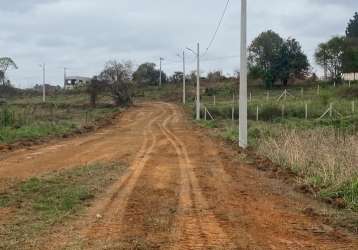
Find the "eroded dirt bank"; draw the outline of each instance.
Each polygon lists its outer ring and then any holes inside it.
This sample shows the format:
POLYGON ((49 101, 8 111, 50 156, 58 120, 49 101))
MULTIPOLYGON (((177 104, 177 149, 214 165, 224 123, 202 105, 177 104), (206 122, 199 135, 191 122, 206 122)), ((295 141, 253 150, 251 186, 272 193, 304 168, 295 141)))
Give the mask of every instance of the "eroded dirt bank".
POLYGON ((277 180, 271 179, 245 163, 236 152, 219 141, 210 138, 192 125, 180 108, 172 104, 164 103, 144 103, 126 112, 114 126, 85 137, 69 139, 60 143, 36 147, 31 150, 21 150, 0 156, 0 177, 3 181, 3 188, 6 188, 6 180, 16 177, 21 179, 58 169, 77 166, 96 161, 126 161, 130 166, 129 171, 121 178, 79 218, 54 227, 46 236, 34 240, 33 248, 52 249, 68 248, 73 249, 358 249, 358 240, 355 235, 334 229, 326 225, 318 219, 304 214, 302 210, 313 205, 310 199, 290 191, 291 189, 277 180))

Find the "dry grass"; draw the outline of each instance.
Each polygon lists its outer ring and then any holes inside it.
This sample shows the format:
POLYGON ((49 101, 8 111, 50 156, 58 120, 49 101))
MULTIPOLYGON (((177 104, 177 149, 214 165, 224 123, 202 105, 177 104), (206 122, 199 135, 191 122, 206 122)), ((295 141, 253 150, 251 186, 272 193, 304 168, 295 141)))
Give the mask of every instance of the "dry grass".
POLYGON ((267 156, 275 162, 281 165, 292 169, 303 176, 306 176, 306 180, 320 187, 339 186, 357 181, 358 175, 358 135, 342 136, 337 136, 333 129, 325 128, 317 128, 308 130, 300 130, 284 129, 279 133, 277 137, 271 137, 261 138, 258 144, 258 152, 267 156))

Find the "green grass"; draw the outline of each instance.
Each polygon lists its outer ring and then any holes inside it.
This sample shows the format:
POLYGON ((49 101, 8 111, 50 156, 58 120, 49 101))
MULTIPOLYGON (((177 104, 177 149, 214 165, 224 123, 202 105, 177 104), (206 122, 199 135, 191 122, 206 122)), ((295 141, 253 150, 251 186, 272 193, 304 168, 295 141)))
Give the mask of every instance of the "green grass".
POLYGON ((119 109, 111 105, 110 100, 103 99, 96 108, 90 108, 87 104, 88 96, 84 94, 70 95, 62 95, 49 97, 48 102, 44 104, 37 100, 38 96, 31 97, 12 99, 8 104, 0 106, 0 143, 13 143, 20 140, 31 140, 55 135, 60 135, 69 133, 84 126, 93 124, 95 122, 110 116, 119 111, 119 109))
MULTIPOLYGON (((268 157, 274 162, 298 174, 300 181, 313 186, 321 190, 319 194, 322 198, 342 198, 351 210, 358 211, 357 205, 358 193, 356 162, 354 151, 357 147, 358 121, 358 85, 333 87, 327 83, 320 83, 319 96, 317 92, 317 84, 313 86, 298 86, 288 87, 289 94, 286 99, 277 100, 283 92, 284 88, 275 88, 270 91, 269 97, 267 100, 267 90, 257 86, 249 86, 249 91, 252 95, 252 99, 248 103, 248 129, 249 145, 258 152, 268 157), (320 120, 317 119, 328 109, 331 102, 334 108, 340 115, 334 112, 332 117, 327 116, 320 120), (308 104, 308 118, 305 120, 305 104, 308 104), (259 121, 256 121, 256 107, 259 107, 259 121), (355 101, 355 114, 352 113, 352 101, 355 101), (284 104, 284 116, 282 116, 282 108, 284 104), (302 96, 302 87, 304 95, 302 96)), ((236 99, 235 108, 235 122, 231 120, 232 113, 234 86, 219 84, 217 86, 213 85, 202 91, 202 102, 208 109, 215 119, 213 123, 199 122, 203 127, 210 128, 215 124, 215 133, 229 141, 237 141, 239 136, 238 127, 239 107, 236 99), (216 101, 214 105, 214 94, 216 101)), ((194 110, 194 104, 192 100, 186 106, 187 111, 194 110)))
POLYGON ((0 224, 0 232, 3 232, 3 238, 0 244, 0 249, 16 249, 32 241, 37 237, 43 234, 53 226, 59 223, 64 223, 67 219, 72 218, 77 215, 96 197, 101 193, 123 173, 126 168, 120 164, 94 164, 60 172, 41 177, 32 178, 18 184, 6 193, 0 195, 0 208, 10 208, 15 210, 15 216, 8 222, 4 224, 0 224))
POLYGON ((10 127, 0 128, 0 143, 12 143, 21 140, 31 140, 45 137, 50 136, 59 135, 68 133, 79 127, 76 124, 64 121, 59 122, 41 122, 35 123, 25 126, 18 128, 14 128, 10 127))
POLYGON ((351 209, 356 212, 358 212, 358 179, 357 177, 354 181, 346 183, 337 187, 327 189, 320 192, 320 196, 324 198, 336 199, 339 198, 343 199, 350 209, 351 209))

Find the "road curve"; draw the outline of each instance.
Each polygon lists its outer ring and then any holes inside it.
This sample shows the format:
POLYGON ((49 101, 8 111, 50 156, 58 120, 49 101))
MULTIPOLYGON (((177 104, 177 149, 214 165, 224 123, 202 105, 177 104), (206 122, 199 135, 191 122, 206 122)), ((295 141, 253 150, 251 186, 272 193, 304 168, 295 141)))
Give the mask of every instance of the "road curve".
POLYGON ((173 104, 158 102, 154 103, 143 103, 126 111, 114 126, 84 137, 71 139, 49 145, 35 147, 31 150, 20 150, 0 157, 0 179, 6 189, 6 179, 17 178, 23 179, 55 170, 73 167, 86 163, 98 161, 121 161, 129 163, 129 170, 119 179, 76 220, 55 227, 45 236, 39 239, 36 248, 49 249, 77 248, 82 249, 151 249, 358 249, 358 240, 356 236, 330 227, 318 219, 304 214, 302 210, 311 206, 313 201, 303 196, 289 191, 291 188, 245 164, 238 154, 219 140, 209 137, 189 121, 181 108, 173 104))

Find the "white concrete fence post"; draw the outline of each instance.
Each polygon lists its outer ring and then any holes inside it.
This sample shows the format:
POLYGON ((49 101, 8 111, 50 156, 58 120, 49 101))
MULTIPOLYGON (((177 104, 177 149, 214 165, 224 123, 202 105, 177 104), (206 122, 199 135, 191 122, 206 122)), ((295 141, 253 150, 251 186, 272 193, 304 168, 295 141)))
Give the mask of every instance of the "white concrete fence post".
POLYGON ((234 123, 235 117, 235 107, 233 104, 232 109, 232 120, 234 123))
POLYGON ((283 103, 282 108, 282 119, 284 119, 285 111, 285 106, 283 103))
POLYGON ((305 118, 307 121, 308 117, 308 105, 309 104, 305 103, 305 118))
POLYGON ((355 111, 355 101, 352 101, 352 105, 351 103, 352 107, 352 112, 354 115, 355 111))
POLYGON ((260 120, 259 119, 259 107, 257 104, 256 111, 256 121, 260 120))

